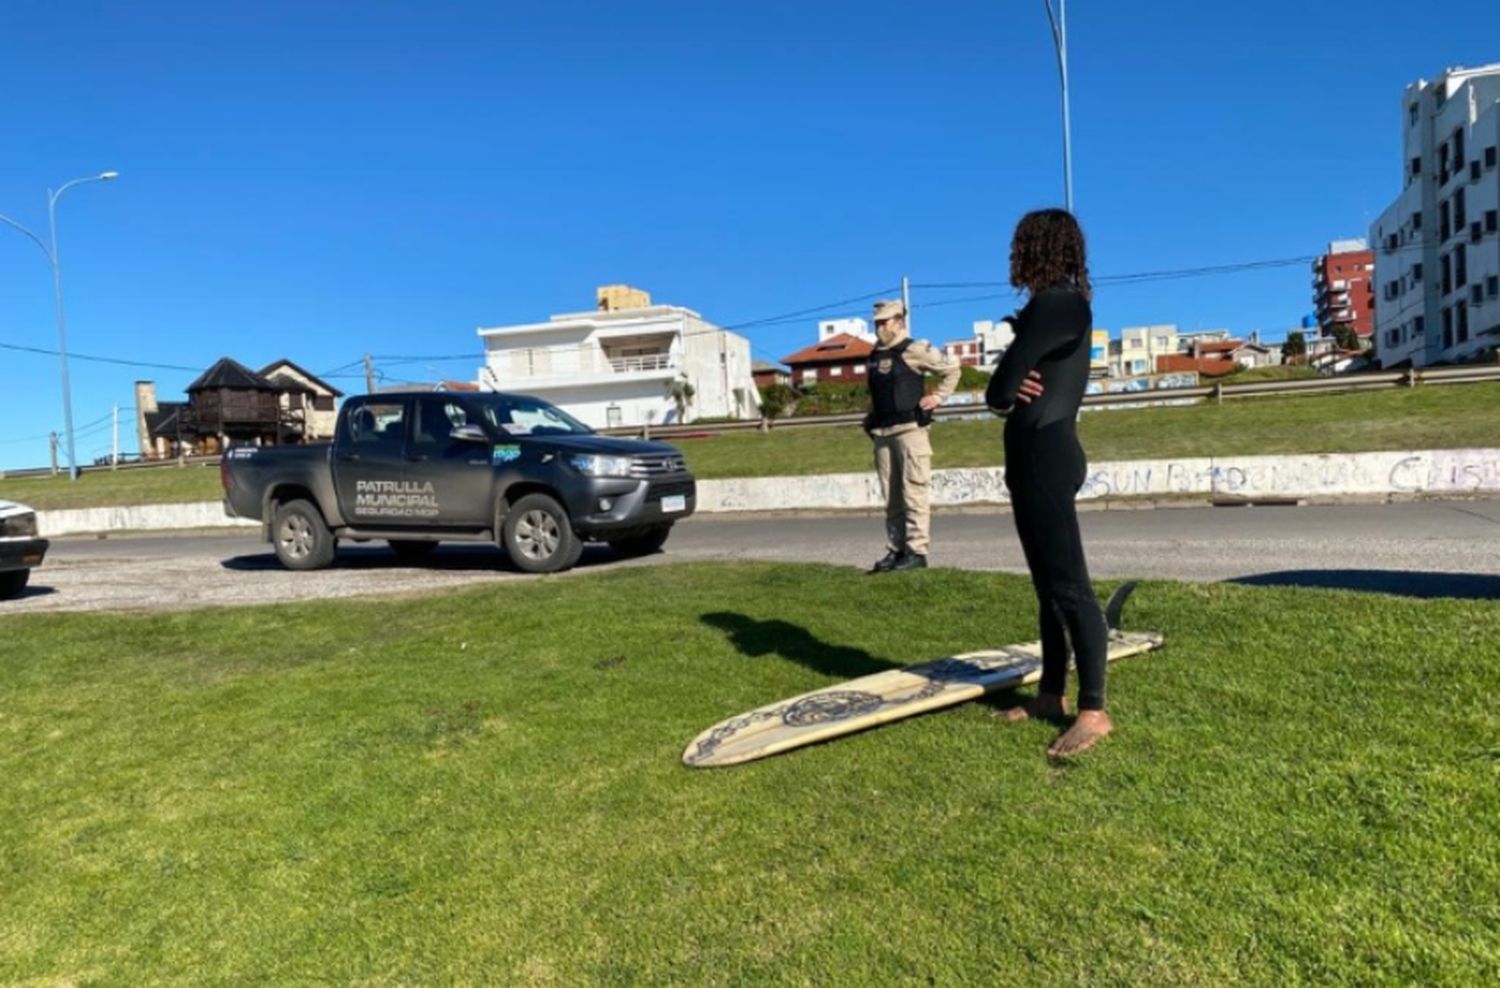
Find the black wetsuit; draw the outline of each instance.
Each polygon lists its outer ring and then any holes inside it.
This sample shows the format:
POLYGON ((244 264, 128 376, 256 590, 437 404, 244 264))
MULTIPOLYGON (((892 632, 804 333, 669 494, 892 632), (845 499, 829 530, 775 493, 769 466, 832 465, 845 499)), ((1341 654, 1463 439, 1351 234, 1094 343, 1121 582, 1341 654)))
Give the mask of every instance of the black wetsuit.
POLYGON ((1073 288, 1057 287, 1036 294, 1015 318, 1015 338, 993 376, 985 397, 990 408, 1008 413, 1004 428, 1005 476, 1011 495, 1015 521, 1039 602, 1043 663, 1042 692, 1061 696, 1065 688, 1070 645, 1079 676, 1079 710, 1104 709, 1108 630, 1088 574, 1074 502, 1086 475, 1086 460, 1076 434, 1076 418, 1089 375, 1092 317, 1089 301, 1073 288), (1040 372, 1044 393, 1029 403, 1016 404, 1017 391, 1031 370, 1040 372))

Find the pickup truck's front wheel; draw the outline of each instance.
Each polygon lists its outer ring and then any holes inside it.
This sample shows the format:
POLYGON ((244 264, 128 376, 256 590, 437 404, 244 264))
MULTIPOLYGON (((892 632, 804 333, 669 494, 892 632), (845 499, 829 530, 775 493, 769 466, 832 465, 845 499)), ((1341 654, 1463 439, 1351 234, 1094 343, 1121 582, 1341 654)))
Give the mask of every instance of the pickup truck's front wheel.
POLYGON ((30 573, 29 569, 22 569, 0 573, 0 599, 11 599, 19 596, 28 584, 30 573))
POLYGON ((502 530, 502 545, 516 566, 528 573, 550 573, 568 569, 575 565, 582 553, 582 543, 574 532, 566 511, 555 499, 545 494, 535 493, 522 496, 509 509, 502 530))
POLYGON ((286 569, 298 571, 315 570, 329 566, 334 559, 336 542, 316 506, 305 500, 293 500, 279 505, 273 516, 272 530, 273 546, 278 559, 286 569))

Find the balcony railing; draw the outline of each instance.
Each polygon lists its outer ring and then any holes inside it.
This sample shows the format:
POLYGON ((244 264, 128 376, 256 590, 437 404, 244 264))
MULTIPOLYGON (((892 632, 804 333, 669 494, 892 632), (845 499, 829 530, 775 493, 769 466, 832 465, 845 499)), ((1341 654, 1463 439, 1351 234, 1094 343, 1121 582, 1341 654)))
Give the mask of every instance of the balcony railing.
POLYGON ((608 362, 612 371, 616 373, 630 373, 673 369, 677 364, 670 353, 657 354, 641 355, 609 358, 608 362))

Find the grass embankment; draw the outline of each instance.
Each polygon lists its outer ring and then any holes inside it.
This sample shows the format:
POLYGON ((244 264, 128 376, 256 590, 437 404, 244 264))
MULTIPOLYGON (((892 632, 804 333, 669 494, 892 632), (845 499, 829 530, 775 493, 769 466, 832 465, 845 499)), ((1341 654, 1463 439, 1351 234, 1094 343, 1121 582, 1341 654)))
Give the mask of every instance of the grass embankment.
POLYGON ((740 768, 693 772, 678 764, 683 745, 708 724, 774 699, 888 666, 1032 635, 1035 600, 1024 578, 935 570, 881 581, 826 566, 697 565, 540 580, 425 598, 142 616, 38 616, 8 619, 0 696, 0 980, 6 983, 293 982, 560 984, 939 984, 1484 983, 1500 966, 1500 757, 1498 603, 1412 600, 1334 592, 1150 583, 1137 592, 1129 623, 1166 632, 1167 650, 1117 666, 1110 683, 1119 733, 1074 767, 1048 764, 1049 726, 1003 724, 977 703, 740 768))
MULTIPOLYGON (((1182 407, 1090 411, 1081 418, 1080 437, 1091 462, 1198 456, 1355 452, 1412 449, 1500 446, 1500 382, 1337 395, 1244 399, 1182 407)), ((789 428, 767 434, 737 433, 680 443, 694 471, 704 478, 854 472, 872 469, 869 442, 856 426, 789 428)), ((999 420, 940 423, 933 426, 934 467, 996 466, 1002 462, 999 420)))
MULTIPOLYGON (((1246 399, 1187 407, 1088 412, 1082 417, 1081 435, 1090 461, 1221 455, 1343 452, 1500 446, 1500 382, 1324 396, 1246 399)), ((856 426, 779 428, 768 434, 745 432, 679 441, 699 479, 854 472, 872 469, 869 441, 856 426)), ((0 478, 0 496, 42 508, 56 508, 219 499, 221 493, 216 467, 85 473, 76 484, 64 478, 0 478)), ((1001 464, 999 421, 944 422, 934 426, 935 467, 997 466, 1001 464)))

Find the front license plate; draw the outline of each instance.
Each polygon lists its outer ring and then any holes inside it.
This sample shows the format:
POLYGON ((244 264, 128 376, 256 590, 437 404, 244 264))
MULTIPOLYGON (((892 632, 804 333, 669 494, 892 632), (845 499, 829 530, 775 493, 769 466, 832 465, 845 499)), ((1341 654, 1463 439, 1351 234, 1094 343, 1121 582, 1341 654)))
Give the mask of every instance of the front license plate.
POLYGON ((686 497, 683 495, 675 495, 662 498, 662 513, 671 513, 682 512, 686 510, 686 497))

